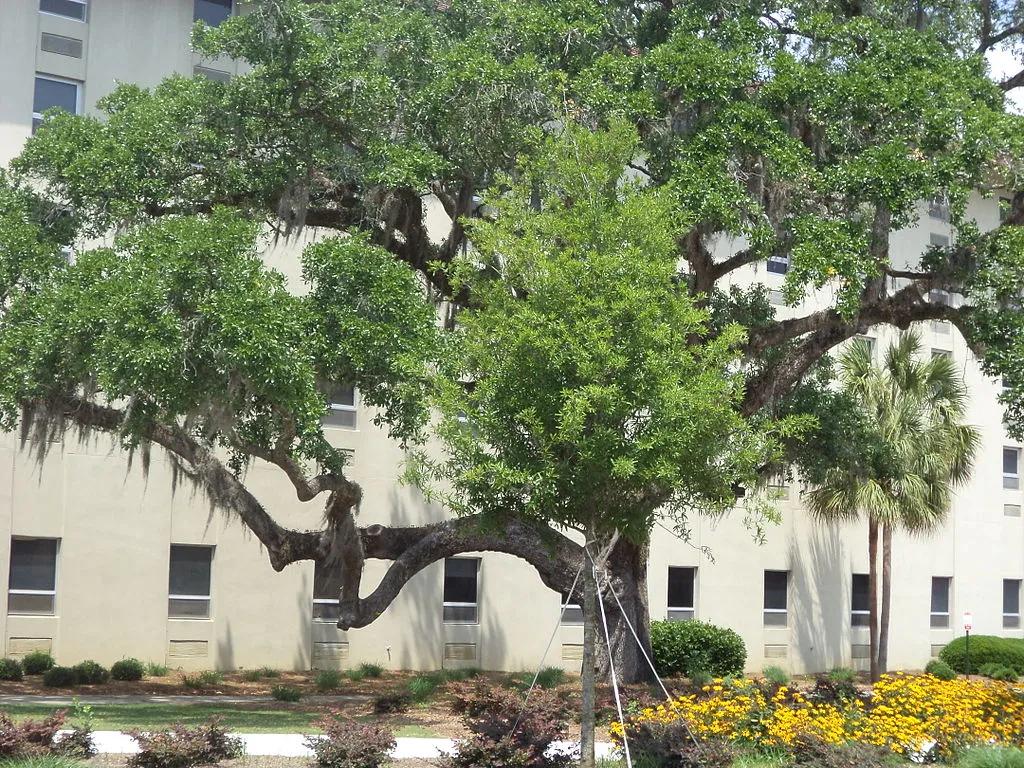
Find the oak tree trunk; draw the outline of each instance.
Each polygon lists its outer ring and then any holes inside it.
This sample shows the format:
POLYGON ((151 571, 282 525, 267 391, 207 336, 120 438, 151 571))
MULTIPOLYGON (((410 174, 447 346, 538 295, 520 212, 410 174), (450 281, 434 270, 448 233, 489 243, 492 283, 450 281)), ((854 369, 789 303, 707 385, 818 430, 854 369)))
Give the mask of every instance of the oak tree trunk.
POLYGON ((592 563, 585 561, 583 569, 583 657, 581 675, 582 698, 580 720, 580 768, 595 768, 596 685, 596 649, 598 612, 597 589, 592 563))
POLYGON ((619 602, 610 594, 603 595, 611 642, 611 648, 604 642, 603 629, 599 634, 598 666, 599 674, 603 679, 610 679, 610 664, 614 664, 619 681, 623 683, 651 682, 655 677, 646 658, 653 658, 651 648, 647 572, 650 546, 646 543, 636 544, 620 538, 613 549, 606 564, 606 571, 619 602))
POLYGON ((881 585, 882 591, 879 627, 878 654, 878 670, 879 674, 887 673, 889 628, 890 620, 891 594, 891 577, 893 529, 891 525, 884 525, 882 532, 882 566, 881 585))

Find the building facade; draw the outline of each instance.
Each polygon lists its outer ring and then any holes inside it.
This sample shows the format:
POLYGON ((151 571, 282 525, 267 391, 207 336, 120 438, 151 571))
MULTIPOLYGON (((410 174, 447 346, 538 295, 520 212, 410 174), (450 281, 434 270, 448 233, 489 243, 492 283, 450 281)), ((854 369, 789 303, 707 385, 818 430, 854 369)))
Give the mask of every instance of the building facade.
MULTIPOLYGON (((560 596, 543 586, 530 565, 507 555, 487 553, 437 563, 417 575, 388 610, 369 628, 342 633, 334 624, 337 592, 310 562, 294 564, 275 574, 259 544, 240 522, 211 507, 200 491, 174 481, 169 465, 156 452, 147 471, 105 437, 69 435, 44 446, 25 444, 14 434, 0 436, 0 572, 8 576, 8 589, 0 593, 0 638, 5 656, 47 648, 64 664, 90 658, 108 664, 126 655, 188 669, 345 667, 367 661, 409 670, 459 666, 514 670, 536 668, 553 636, 545 663, 578 671, 583 643, 578 611, 569 610, 560 622, 560 596)), ((746 640, 750 670, 773 664, 799 673, 838 666, 867 666, 867 533, 865 524, 822 526, 802 511, 799 486, 779 486, 782 520, 759 545, 745 526, 743 508, 720 520, 694 520, 689 543, 660 527, 654 531, 649 573, 651 618, 699 619, 734 628, 746 640)), ((972 611, 975 632, 1021 637, 1020 605, 1024 563, 1020 446, 1003 431, 998 382, 985 378, 956 329, 943 322, 920 328, 930 353, 953 355, 971 392, 969 420, 984 436, 974 472, 942 529, 924 538, 896 537, 890 666, 918 669, 961 630, 961 614, 972 611)), ((152 87, 170 73, 226 78, 238 73, 233 61, 202 61, 189 48, 189 33, 196 17, 214 24, 236 10, 229 0, 5 0, 0 6, 0 165, 15 157, 44 110, 55 105, 85 114, 121 80, 152 87)), ((415 490, 395 482, 404 458, 401 449, 379 430, 353 390, 340 390, 325 420, 332 441, 351 452, 351 476, 364 488, 361 522, 420 523, 444 517, 415 490)), ((317 526, 320 506, 300 503, 277 469, 256 463, 246 481, 276 518, 291 527, 317 526)), ((893 235, 893 253, 910 258, 954 235, 940 206, 922 205, 918 226, 893 235)), ((786 263, 770 262, 751 268, 737 280, 764 282, 783 314, 812 309, 815 297, 796 309, 780 306, 786 263)), ((266 262, 297 281, 296 249, 303 243, 267 248, 266 262)), ((973 199, 969 213, 985 228, 998 223, 999 199, 973 199)), ((369 560, 364 584, 372 588, 386 564, 369 560)), ((871 330, 877 352, 895 336, 891 328, 871 330)))

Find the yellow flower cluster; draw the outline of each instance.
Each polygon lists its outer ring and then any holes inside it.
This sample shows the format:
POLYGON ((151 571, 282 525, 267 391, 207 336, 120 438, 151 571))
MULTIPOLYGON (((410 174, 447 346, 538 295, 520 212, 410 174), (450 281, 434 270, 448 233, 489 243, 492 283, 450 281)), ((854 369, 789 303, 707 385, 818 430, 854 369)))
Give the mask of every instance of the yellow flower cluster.
MULTIPOLYGON (((662 726, 684 721, 698 738, 716 737, 762 747, 787 747, 804 735, 837 744, 855 740, 887 747, 895 752, 918 751, 930 745, 940 753, 948 753, 970 744, 989 743, 1024 746, 1024 691, 1014 685, 995 681, 942 680, 928 675, 898 674, 884 676, 874 687, 869 698, 834 702, 814 702, 801 692, 782 686, 770 697, 752 680, 716 680, 698 695, 686 695, 657 707, 646 708, 627 721, 627 726, 662 726)), ((623 724, 613 723, 611 731, 616 740, 622 738, 623 724)))

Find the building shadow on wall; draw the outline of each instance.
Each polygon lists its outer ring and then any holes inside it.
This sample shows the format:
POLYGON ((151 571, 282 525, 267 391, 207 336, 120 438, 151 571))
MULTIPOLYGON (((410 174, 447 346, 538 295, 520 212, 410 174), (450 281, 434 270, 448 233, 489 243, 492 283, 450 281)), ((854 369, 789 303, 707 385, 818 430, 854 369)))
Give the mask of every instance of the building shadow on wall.
POLYGON ((802 573, 794 575, 791 587, 793 636, 801 659, 808 669, 822 671, 841 665, 849 666, 850 636, 847 630, 849 607, 847 592, 850 579, 848 560, 842 544, 842 536, 837 526, 823 525, 816 527, 802 550, 797 542, 790 542, 789 563, 799 563, 802 573))

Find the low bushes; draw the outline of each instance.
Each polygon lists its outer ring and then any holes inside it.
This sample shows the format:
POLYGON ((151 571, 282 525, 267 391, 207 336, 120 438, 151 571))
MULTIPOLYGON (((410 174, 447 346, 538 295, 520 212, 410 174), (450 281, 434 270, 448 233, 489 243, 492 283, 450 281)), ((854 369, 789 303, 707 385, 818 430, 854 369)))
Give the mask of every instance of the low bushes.
POLYGON ((9 681, 20 681, 23 677, 23 668, 21 663, 17 659, 9 658, 0 658, 0 680, 9 681))
POLYGON ((47 670, 43 675, 43 685, 49 687, 73 687, 76 683, 76 674, 74 669, 70 667, 55 666, 47 670))
POLYGON ((336 714, 317 722, 324 732, 322 736, 308 736, 305 740, 306 745, 313 751, 315 764, 321 768, 378 768, 386 762, 390 751, 397 745, 392 731, 384 726, 362 723, 352 719, 342 718, 336 714))
POLYGON ((941 680, 949 681, 956 677, 956 672, 945 662, 940 659, 931 659, 925 667, 925 672, 941 680))
POLYGON ((110 678, 110 673, 106 668, 92 660, 88 660, 80 662, 73 667, 76 684, 85 685, 102 684, 107 682, 110 678))
POLYGON ((186 674, 182 676, 182 684, 189 688, 200 689, 212 687, 220 684, 223 680, 223 675, 219 672, 212 670, 208 670, 195 674, 186 674))
POLYGON ((320 670, 316 675, 314 680, 317 690, 322 692, 337 689, 341 683, 343 676, 339 670, 320 670))
POLYGON ((27 653, 22 660, 23 669, 25 674, 30 675, 40 675, 44 673, 55 666, 55 661, 50 653, 39 650, 27 653))
POLYGON ((659 674, 663 676, 684 676, 691 677, 696 673, 706 673, 720 677, 742 673, 746 660, 746 650, 742 638, 733 630, 697 621, 678 622, 666 621, 654 621, 651 626, 651 642, 655 665, 659 674))
POLYGON ((793 765, 808 768, 888 768, 893 765, 894 761, 892 752, 876 745, 853 742, 838 744, 831 743, 816 737, 807 737, 799 739, 795 744, 793 751, 793 765))
POLYGON ((127 760, 128 768, 190 768, 201 765, 211 765, 223 760, 241 756, 243 752, 242 740, 230 736, 217 719, 213 719, 207 723, 191 729, 177 724, 166 731, 154 732, 128 731, 140 746, 140 751, 127 760))
POLYGON ((648 720, 632 723, 627 732, 630 748, 636 762, 645 766, 671 766, 675 768, 729 768, 734 765, 738 752, 736 748, 727 741, 713 737, 703 739, 698 743, 692 738, 683 721, 661 722, 648 720))
POLYGON ((563 698, 553 691, 538 688, 534 690, 525 709, 523 694, 512 689, 484 684, 464 684, 453 691, 454 710, 460 715, 472 738, 458 742, 457 753, 444 756, 439 762, 440 768, 491 768, 495 766, 514 766, 518 768, 565 768, 575 763, 575 756, 559 752, 547 752, 552 742, 567 739, 570 710, 563 698))
POLYGON ((113 664, 110 670, 110 675, 114 680, 125 681, 136 681, 143 678, 145 671, 145 667, 139 660, 132 658, 128 658, 117 661, 113 664))
POLYGON ((58 755, 80 758, 88 758, 95 754, 91 731, 88 727, 72 729, 59 738, 57 733, 65 727, 66 710, 57 710, 42 721, 28 720, 15 724, 6 713, 0 712, 0 761, 49 755, 58 755))
POLYGON ((956 671, 963 674, 977 672, 984 664, 995 663, 1010 668, 1018 675, 1024 675, 1024 639, 1009 638, 981 635, 971 636, 969 645, 971 670, 967 669, 967 641, 965 637, 957 638, 945 646, 940 654, 940 658, 956 671))
POLYGON ((402 712, 407 711, 411 705, 412 701, 410 695, 402 693, 396 693, 382 695, 375 699, 374 704, 374 710, 375 714, 384 714, 402 712))
POLYGON ((981 666, 978 671, 981 675, 991 679, 1012 682, 1018 681, 1018 675, 1013 669, 998 662, 990 662, 981 666))
POLYGON ((271 690, 271 694, 272 698, 278 701, 289 702, 293 703, 299 701, 302 697, 301 691, 294 687, 285 685, 274 685, 271 690))

